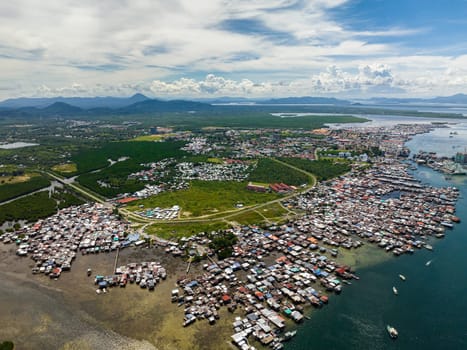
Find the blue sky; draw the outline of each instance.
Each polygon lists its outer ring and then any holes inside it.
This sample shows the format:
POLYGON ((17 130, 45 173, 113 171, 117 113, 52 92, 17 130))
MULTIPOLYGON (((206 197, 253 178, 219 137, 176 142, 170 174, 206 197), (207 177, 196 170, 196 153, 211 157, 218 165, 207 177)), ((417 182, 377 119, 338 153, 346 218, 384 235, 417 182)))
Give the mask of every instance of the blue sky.
POLYGON ((225 96, 264 97, 293 96, 330 96, 350 98, 381 96, 435 96, 467 92, 467 43, 464 38, 467 31, 467 1, 375 0, 217 0, 202 1, 182 0, 83 0, 79 2, 68 0, 18 0, 0 3, 0 99, 21 96, 126 96, 139 92, 155 97, 178 98, 225 96))

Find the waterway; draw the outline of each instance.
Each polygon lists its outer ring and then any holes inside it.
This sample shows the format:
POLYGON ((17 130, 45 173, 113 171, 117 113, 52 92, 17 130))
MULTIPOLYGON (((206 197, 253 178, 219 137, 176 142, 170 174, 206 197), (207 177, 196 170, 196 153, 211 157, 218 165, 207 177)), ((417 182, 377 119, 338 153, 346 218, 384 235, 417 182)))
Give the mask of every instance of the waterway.
MULTIPOLYGON (((434 186, 455 186, 460 189, 461 195, 458 202, 456 215, 463 221, 447 231, 446 237, 440 240, 434 239, 431 243, 434 248, 433 252, 426 250, 416 251, 414 255, 397 257, 388 254, 387 259, 382 262, 357 269, 357 274, 361 277, 359 281, 345 287, 341 295, 331 297, 329 305, 317 312, 301 326, 295 338, 285 345, 287 350, 310 349, 316 350, 387 349, 401 349, 448 350, 467 349, 467 177, 454 177, 450 180, 446 180, 443 175, 425 167, 420 167, 412 173, 424 183, 434 186), (385 328, 388 323, 399 330, 399 338, 392 341, 385 328), (404 274, 407 279, 404 283, 398 276, 404 274), (394 285, 400 294, 394 295, 392 289, 394 285)), ((422 149, 443 152, 452 156, 457 150, 451 146, 459 144, 467 145, 467 135, 464 124, 458 124, 449 130, 437 129, 430 133, 416 136, 407 144, 413 153, 422 149), (450 131, 459 132, 452 138, 448 137, 450 131)))

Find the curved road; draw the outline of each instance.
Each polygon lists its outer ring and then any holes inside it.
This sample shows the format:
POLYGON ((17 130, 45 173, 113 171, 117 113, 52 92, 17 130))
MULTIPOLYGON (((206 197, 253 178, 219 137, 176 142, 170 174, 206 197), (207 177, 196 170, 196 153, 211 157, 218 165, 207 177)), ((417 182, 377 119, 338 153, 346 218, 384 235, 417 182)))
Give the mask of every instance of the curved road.
MULTIPOLYGON (((170 224, 200 222, 198 223, 207 222, 222 221, 247 212, 255 211, 259 209, 297 196, 307 191, 316 185, 316 177, 312 174, 304 170, 271 157, 270 159, 280 164, 290 167, 290 168, 307 175, 311 179, 311 183, 303 189, 286 196, 270 201, 236 210, 213 214, 203 217, 168 220, 159 220, 142 217, 124 208, 118 208, 119 213, 128 219, 131 219, 140 223, 151 224, 170 224), (224 214, 226 215, 219 216, 219 214, 224 214)), ((69 187, 96 202, 107 205, 113 208, 117 208, 116 206, 106 201, 80 186, 79 187, 66 179, 49 172, 43 171, 46 174, 64 185, 69 187)))

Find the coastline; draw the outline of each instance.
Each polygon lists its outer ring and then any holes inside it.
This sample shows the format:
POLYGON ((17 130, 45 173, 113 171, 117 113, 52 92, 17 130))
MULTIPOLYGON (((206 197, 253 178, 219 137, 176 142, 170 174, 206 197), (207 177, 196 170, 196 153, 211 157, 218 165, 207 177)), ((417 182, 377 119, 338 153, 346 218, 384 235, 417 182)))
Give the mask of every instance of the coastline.
MULTIPOLYGON (((169 302, 168 298, 177 278, 185 273, 185 267, 180 260, 168 258, 162 249, 130 249, 122 251, 119 264, 154 259, 168 266, 169 279, 158 285, 155 292, 149 294, 135 286, 129 286, 125 289, 113 288, 108 295, 96 296, 92 282, 85 272, 89 265, 96 273, 111 274, 115 254, 102 254, 79 257, 74 264, 71 272, 66 272, 62 278, 56 281, 39 275, 30 277, 31 261, 14 256, 14 249, 8 252, 9 257, 2 253, 0 261, 1 271, 7 268, 11 271, 0 275, 6 281, 0 302, 13 320, 9 325, 2 318, 3 326, 0 336, 12 340, 24 349, 32 348, 38 344, 48 344, 48 348, 86 348, 99 349, 111 343, 109 336, 121 348, 156 349, 230 349, 231 322, 236 314, 228 314, 224 308, 221 312, 221 320, 214 326, 199 322, 187 328, 182 328, 183 309, 169 302), (30 304, 39 316, 31 319, 19 308, 30 304), (60 329, 59 324, 67 324, 67 333, 60 329), (15 296, 21 290, 22 299, 15 296), (32 296, 35 290, 39 292, 36 297, 32 296)), ((367 242, 357 250, 342 250, 336 261, 358 270, 358 274, 385 264, 388 261, 398 259, 402 261, 413 259, 412 257, 402 257, 396 258, 367 242)), ((340 301, 349 296, 333 296, 330 302, 340 301)), ((417 251, 416 255, 424 256, 431 253, 417 251)), ((345 287, 345 295, 353 289, 345 287)), ((287 321, 287 327, 293 324, 287 321)), ((195 269, 201 270, 198 264, 195 269)))

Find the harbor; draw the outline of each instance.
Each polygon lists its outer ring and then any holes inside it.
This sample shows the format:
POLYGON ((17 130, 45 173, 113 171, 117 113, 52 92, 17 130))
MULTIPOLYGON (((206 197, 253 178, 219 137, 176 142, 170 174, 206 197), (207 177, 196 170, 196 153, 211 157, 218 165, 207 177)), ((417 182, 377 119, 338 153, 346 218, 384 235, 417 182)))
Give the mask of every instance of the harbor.
MULTIPOLYGON (((310 343, 316 349, 328 348, 333 349, 389 349, 395 346, 399 349, 461 349, 467 346, 464 326, 467 322, 464 311, 467 306, 465 298, 459 297, 465 293, 464 283, 452 282, 458 276, 464 276, 467 265, 465 255, 467 224, 467 180, 465 176, 454 177, 450 180, 446 180, 443 174, 424 166, 419 166, 414 170, 409 171, 423 184, 439 187, 455 186, 460 190, 456 214, 461 220, 460 224, 454 226, 444 238, 433 242, 433 251, 421 250, 412 256, 401 256, 395 259, 388 255, 386 259, 372 264, 356 264, 361 280, 345 289, 345 298, 331 298, 329 306, 312 316, 310 321, 306 321, 292 342, 285 343, 285 349, 292 350, 306 349, 310 343), (386 328, 388 324, 396 328, 399 333, 397 340, 390 339, 386 328), (398 295, 393 295, 392 286, 397 287, 398 295), (405 281, 398 276, 405 276, 405 281)), ((459 138, 448 139, 449 130, 436 130, 431 133, 417 136, 407 143, 413 153, 420 150, 437 151, 441 154, 448 156, 452 149, 451 143, 459 142, 459 138)), ((467 127, 465 123, 453 128, 460 133, 467 127)))

